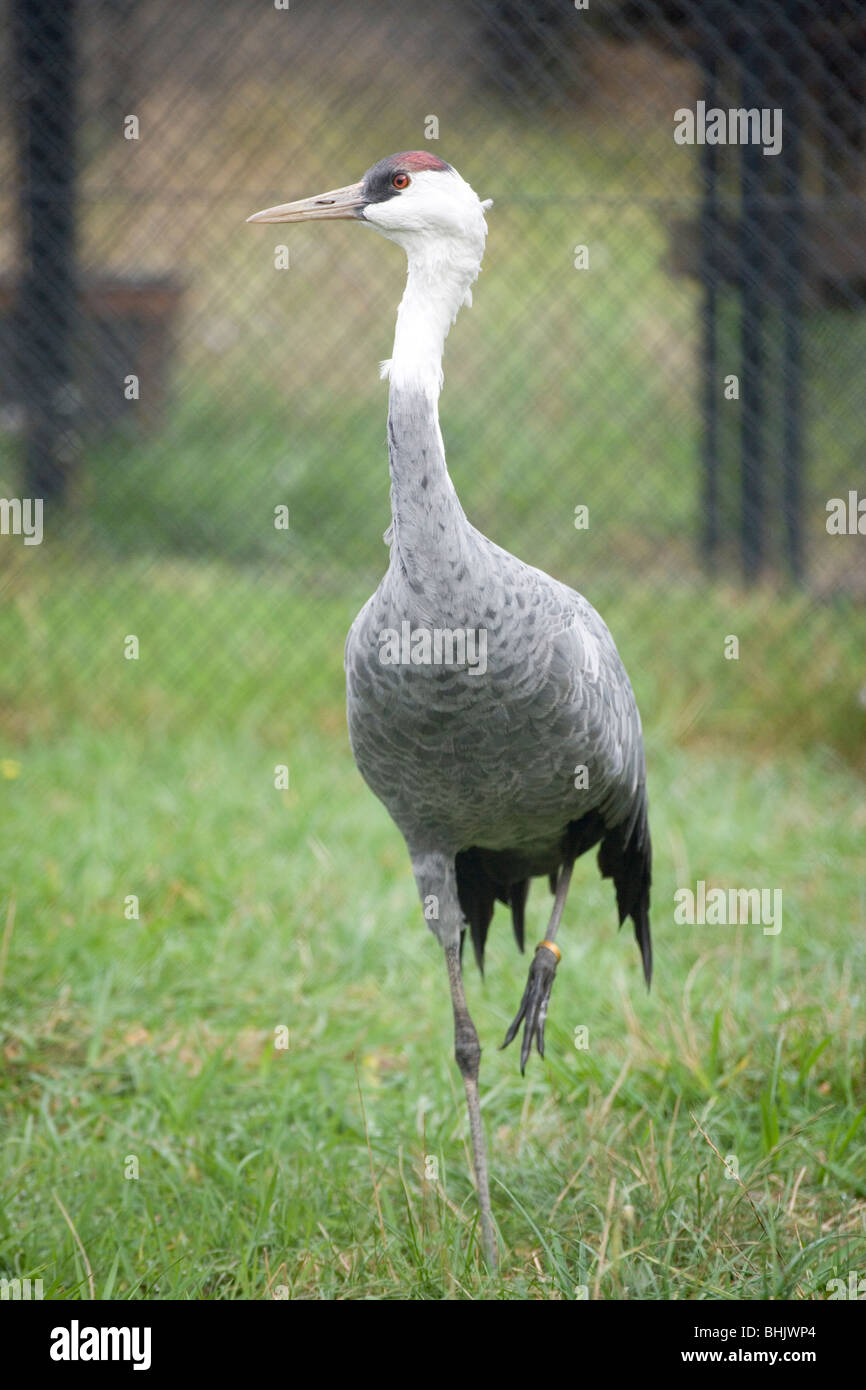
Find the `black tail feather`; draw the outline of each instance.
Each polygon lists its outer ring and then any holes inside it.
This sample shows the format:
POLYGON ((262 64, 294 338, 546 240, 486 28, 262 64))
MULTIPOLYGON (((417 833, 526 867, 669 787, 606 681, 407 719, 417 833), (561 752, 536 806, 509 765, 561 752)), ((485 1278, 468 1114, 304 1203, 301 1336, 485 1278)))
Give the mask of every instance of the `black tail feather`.
POLYGON ((515 883, 510 886, 510 901, 513 930, 519 950, 523 953, 525 949, 525 908, 530 882, 529 878, 515 883))
POLYGON ((646 982, 649 988, 652 974, 652 950, 649 917, 652 854, 645 799, 630 827, 624 826, 616 827, 605 835, 599 850, 598 861, 602 875, 613 879, 616 892, 620 926, 627 916, 631 916, 634 924, 635 936, 640 950, 646 982))
POLYGON ((509 858, 474 848, 458 853, 456 857, 457 888, 461 909, 470 931, 476 961, 482 974, 484 970, 484 956, 487 934, 497 900, 511 908, 514 933, 520 950, 524 950, 525 918, 525 906, 529 884, 527 878, 513 878, 509 872, 509 858))
POLYGON ((484 950, 489 926, 492 919, 496 894, 489 881, 470 853, 457 855, 457 872, 458 894, 462 911, 470 930, 476 963, 483 976, 484 970, 484 950))
MULTIPOLYGON (((597 862, 603 876, 614 879, 620 926, 628 915, 632 917, 647 984, 651 981, 652 957, 649 917, 651 874, 651 846, 646 801, 642 795, 629 819, 607 832, 601 815, 597 810, 568 825, 561 849, 563 859, 574 860, 601 841, 597 862)), ((486 939, 497 900, 510 907, 515 938, 522 952, 525 944, 525 908, 533 867, 510 853, 473 848, 457 853, 455 865, 460 905, 472 939, 476 962, 483 975, 486 939)), ((556 874, 550 875, 551 891, 556 891, 556 874)))

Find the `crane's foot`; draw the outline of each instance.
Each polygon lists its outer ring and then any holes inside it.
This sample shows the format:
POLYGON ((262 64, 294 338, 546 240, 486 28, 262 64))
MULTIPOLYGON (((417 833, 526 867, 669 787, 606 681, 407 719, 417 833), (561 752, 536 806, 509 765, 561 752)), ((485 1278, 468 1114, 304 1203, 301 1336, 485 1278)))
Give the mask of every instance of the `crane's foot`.
POLYGON ((531 964, 527 984, 518 1013, 508 1030, 500 1050, 510 1044, 516 1035, 521 1023, 525 1019, 520 1059, 521 1071, 523 1075, 534 1039, 540 1056, 544 1057, 544 1028, 550 996, 556 970, 561 954, 553 942, 543 942, 537 948, 531 964))

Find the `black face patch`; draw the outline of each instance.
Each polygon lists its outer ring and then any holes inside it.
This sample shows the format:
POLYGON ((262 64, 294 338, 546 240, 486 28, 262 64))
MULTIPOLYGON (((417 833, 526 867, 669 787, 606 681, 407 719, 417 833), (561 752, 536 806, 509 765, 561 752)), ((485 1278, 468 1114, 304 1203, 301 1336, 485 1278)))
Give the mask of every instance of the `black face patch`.
POLYGON ((410 151, 396 154, 381 160, 367 171, 362 180, 362 193, 365 205, 382 203, 399 195, 402 190, 394 187, 392 181, 395 174, 404 173, 410 176, 414 173, 424 170, 447 171, 453 167, 432 154, 422 151, 410 151))

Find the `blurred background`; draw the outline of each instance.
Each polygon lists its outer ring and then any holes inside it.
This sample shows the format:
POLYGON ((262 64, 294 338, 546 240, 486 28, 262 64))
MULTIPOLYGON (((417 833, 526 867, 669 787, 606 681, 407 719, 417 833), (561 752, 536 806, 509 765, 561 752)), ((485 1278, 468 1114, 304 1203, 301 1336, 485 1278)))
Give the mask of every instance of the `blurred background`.
MULTIPOLYGON (((857 0, 591 0, 441 0, 437 5, 301 0, 5 0, 0 104, 0 644, 0 787, 6 819, 0 981, 13 1005, 4 1056, 27 1106, 58 1106, 82 1085, 101 1114, 109 1096, 147 1095, 140 1068, 203 1076, 230 1036, 240 1084, 263 1061, 285 997, 321 1045, 330 1001, 342 1019, 334 1076, 358 1047, 371 1087, 397 1085, 408 1054, 398 1010, 417 968, 441 1004, 401 841, 352 769, 343 717, 342 648, 348 625, 385 570, 389 500, 381 359, 388 357, 404 275, 403 254, 359 226, 245 227, 252 211, 342 185, 394 150, 425 148, 451 162, 493 208, 483 273, 447 344, 441 410, 448 463, 469 519, 494 540, 584 592, 607 619, 634 682, 647 733, 661 923, 670 933, 671 891, 694 881, 781 883, 790 925, 779 942, 756 935, 750 997, 722 1017, 713 1048, 773 1033, 767 1010, 823 1000, 844 1109, 863 1032, 846 1003, 854 941, 862 939, 862 775, 866 768, 866 539, 828 531, 828 503, 839 498, 849 521, 866 491, 866 15, 857 0), (675 113, 699 107, 783 110, 781 149, 677 142, 675 113), (387 966, 375 955, 377 923, 416 921, 387 966), (44 500, 42 544, 15 535, 16 503, 44 500), (780 971, 799 928, 798 956, 775 1004, 765 950, 780 971), (321 922, 344 923, 338 946, 316 937, 321 922), (367 1041, 375 1011, 393 1044, 367 1041), (396 1014, 382 1023, 392 966, 396 1014)), ((16 1176, 38 1253, 68 1239, 58 1213, 38 1206, 46 1175, 37 1159, 16 1176)), ((765 1159, 779 1142, 780 1086, 767 1087, 755 1075, 753 1135, 765 1159)), ((711 1071, 687 1027, 666 1058, 700 1090, 711 1071)), ((833 1170, 828 1136, 814 1183, 816 1230, 827 1219, 827 1182, 866 1195, 833 1170)), ((168 1126, 144 1098, 135 1125, 173 1153, 185 1119, 168 1126)), ((602 886, 588 890, 614 961, 625 960, 602 886)), ((669 982, 691 970, 695 948, 661 939, 669 982)), ((129 1288, 165 1289, 150 1275, 124 1254, 115 1276, 129 1288)), ((822 1030, 807 1013, 788 1027, 808 1056, 822 1030)), ((313 1103, 320 1073, 311 1057, 295 1103, 313 1103)), ((68 1292, 78 1256, 71 1243, 54 1274, 68 1292)), ((417 1045, 448 1067, 447 1019, 440 1037, 417 1045)), ((237 1287, 207 1264, 196 1288, 237 1287)), ((501 1017, 511 1016, 519 983, 509 974, 501 1017)), ((72 1170, 45 1139, 55 1181, 72 1170)), ((836 1137, 851 1159, 849 1124, 836 1137)))
POLYGON ((7 614, 4 690, 26 681, 34 703, 53 704, 62 667, 64 698, 113 703, 129 683, 116 631, 159 632, 159 659, 138 675, 154 697, 205 699, 213 714, 267 698, 260 682, 278 658, 287 688, 330 680, 339 667, 341 625, 380 578, 388 501, 378 360, 389 355, 403 258, 355 226, 272 233, 243 226, 257 207, 352 181, 386 152, 424 146, 454 163, 495 209, 477 304, 448 342, 442 414, 451 463, 468 515, 486 534, 618 609, 616 632, 712 736, 824 739, 855 757, 862 747, 864 548, 858 536, 827 534, 827 502, 865 484, 864 19, 856 3, 765 3, 756 17, 735 4, 609 0, 582 12, 572 4, 444 3, 425 14, 405 5, 202 3, 81 3, 66 7, 21 0, 7 29, 0 262, 0 482, 6 498, 44 497, 45 544, 28 549, 4 537, 0 560, 7 614), (785 109, 782 149, 674 143, 674 110, 707 106, 785 109), (748 730, 733 707, 745 679, 715 666, 718 631, 761 643, 746 682, 760 685, 748 730), (42 660, 33 604, 52 631, 50 661, 42 660), (588 529, 574 529, 577 505, 589 508, 588 529), (274 527, 277 506, 289 508, 289 529, 274 527), (274 268, 281 238, 290 264, 274 268))

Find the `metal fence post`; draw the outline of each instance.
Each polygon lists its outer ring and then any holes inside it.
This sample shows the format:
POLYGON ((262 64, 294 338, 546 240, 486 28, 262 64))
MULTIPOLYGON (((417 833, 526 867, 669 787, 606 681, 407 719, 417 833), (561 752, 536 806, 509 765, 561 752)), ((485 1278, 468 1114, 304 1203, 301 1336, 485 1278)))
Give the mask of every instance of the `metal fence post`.
POLYGON ((73 335, 75 310, 75 0, 14 0, 15 68, 20 111, 19 152, 21 172, 21 227, 23 270, 16 312, 18 385, 25 416, 25 486, 28 496, 60 500, 64 493, 71 455, 70 424, 73 335))

